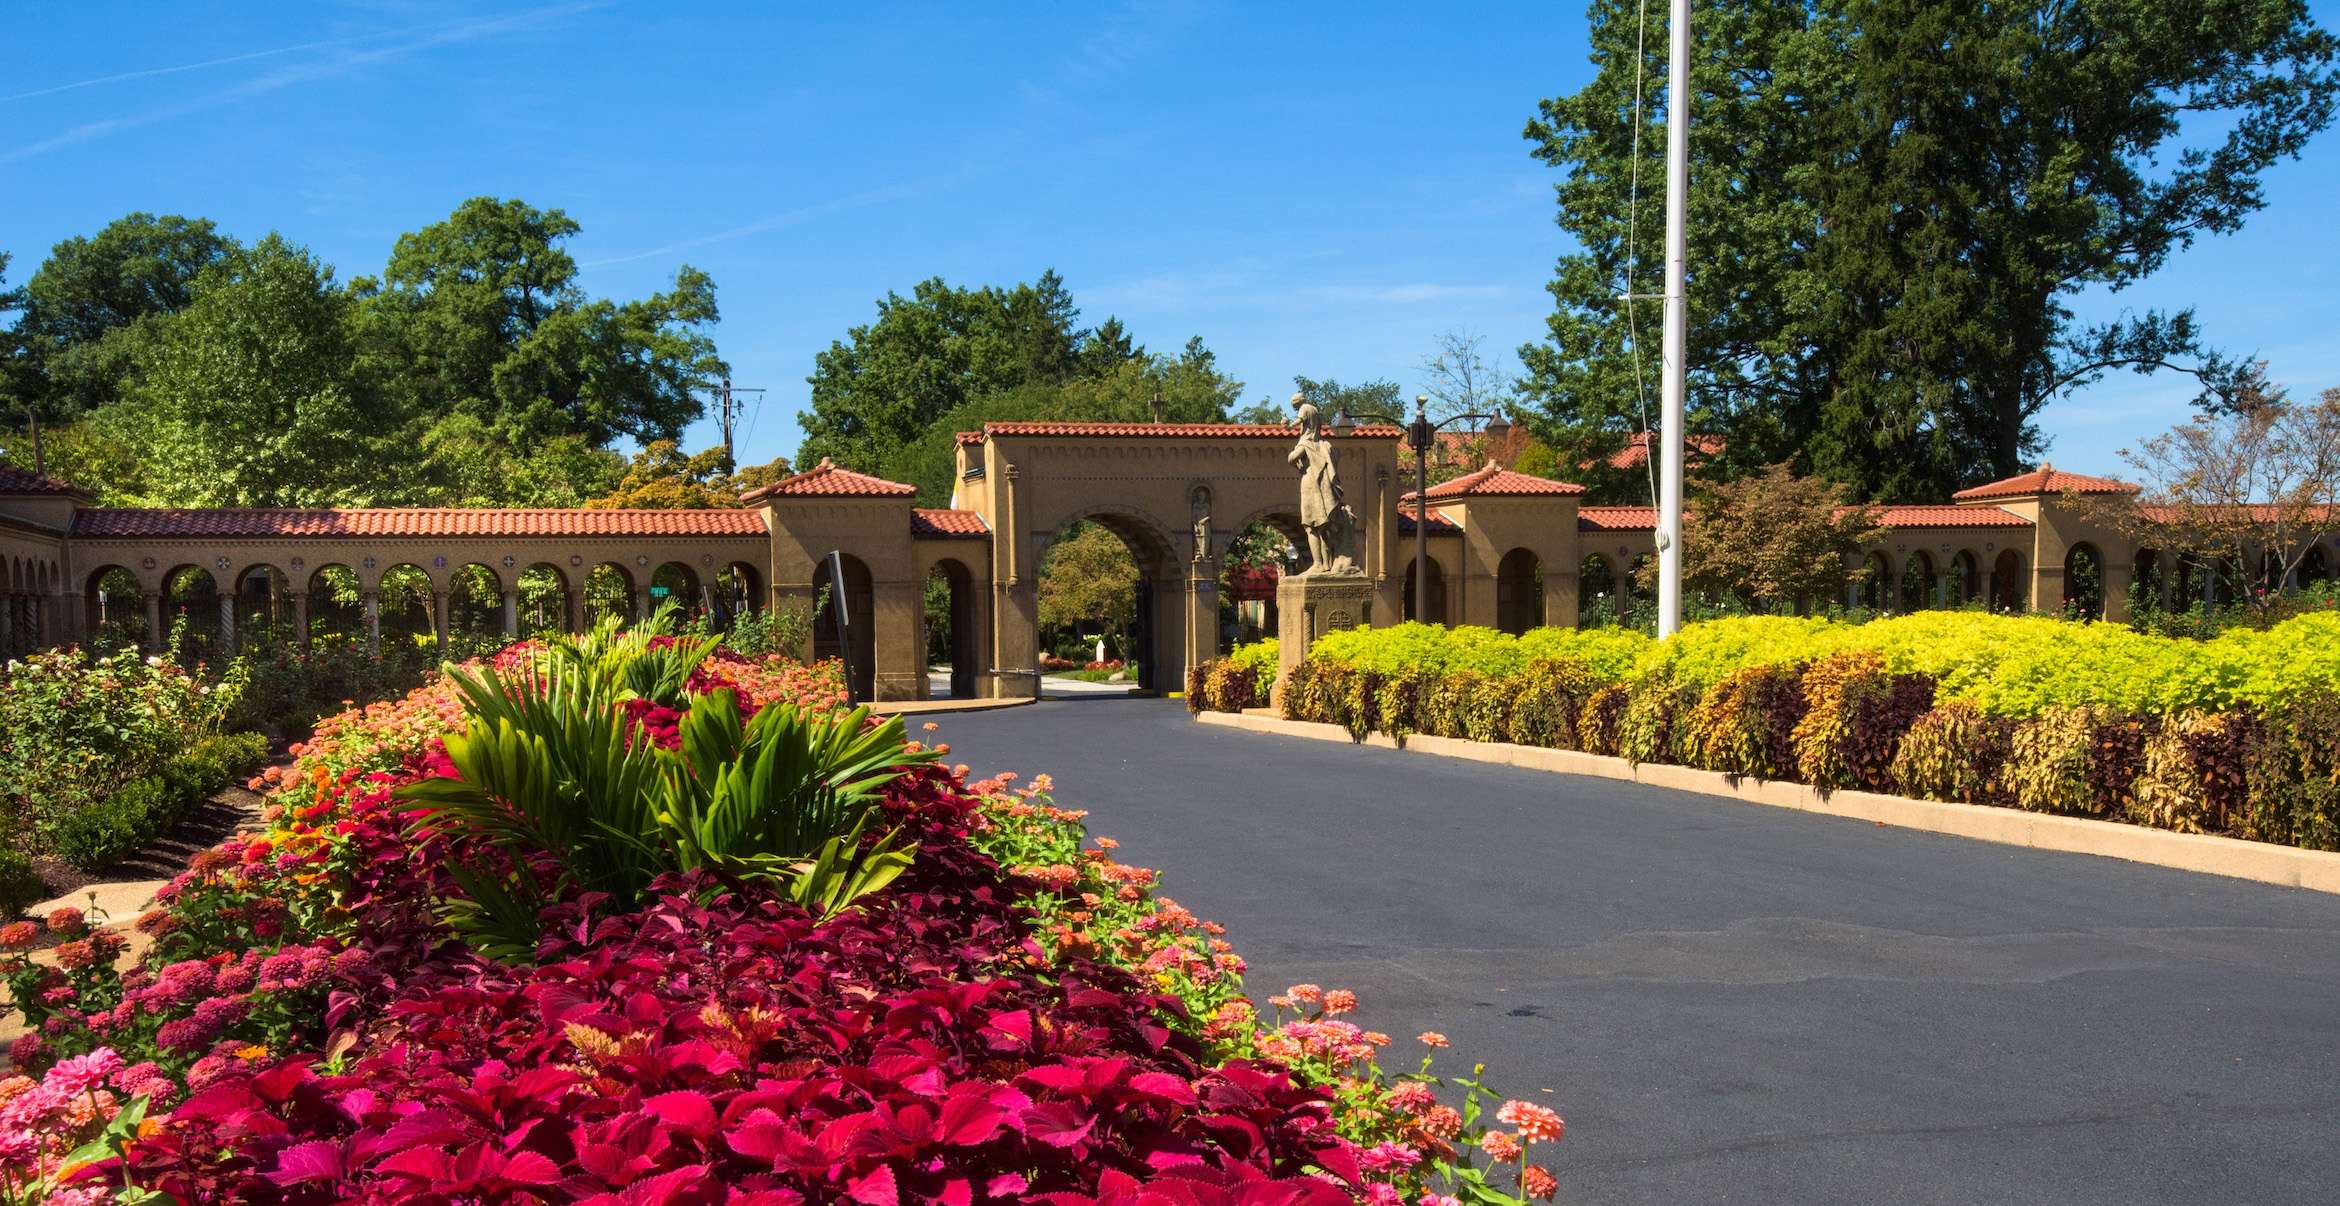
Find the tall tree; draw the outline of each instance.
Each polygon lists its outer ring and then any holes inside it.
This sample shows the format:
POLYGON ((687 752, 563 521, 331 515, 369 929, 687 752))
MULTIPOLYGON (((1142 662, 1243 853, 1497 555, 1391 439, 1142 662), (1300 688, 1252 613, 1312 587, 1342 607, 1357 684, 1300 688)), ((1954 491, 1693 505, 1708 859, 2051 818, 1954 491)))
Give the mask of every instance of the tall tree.
POLYGON ((562 245, 581 229, 562 210, 539 210, 521 201, 478 197, 465 201, 445 220, 399 238, 382 278, 352 283, 363 304, 360 323, 366 356, 403 414, 429 418, 470 416, 516 450, 535 440, 573 434, 599 448, 624 437, 644 442, 675 437, 704 411, 700 396, 726 372, 707 329, 719 319, 712 278, 686 264, 678 269, 673 289, 627 303, 591 297, 576 283, 577 264, 562 245))
POLYGON ((202 273, 232 256, 239 247, 209 220, 135 212, 110 223, 93 236, 69 238, 55 245, 45 263, 26 281, 17 336, 28 365, 14 387, 34 396, 26 399, 49 421, 69 420, 118 400, 132 372, 142 323, 187 309, 202 273))
MULTIPOLYGON (((2201 234, 2233 231, 2261 202, 2259 177, 2331 121, 2333 43, 2298 0, 2090 0, 1981 7, 1944 0, 1832 0, 1828 4, 1700 5, 1694 19, 1690 306, 1691 428, 1725 436, 1717 468, 1735 471, 1781 459, 1841 476, 1866 497, 1913 497, 2016 471, 2039 444, 2033 419, 2052 398, 2115 369, 2179 368, 2200 375, 2214 398, 2248 383, 2249 368, 2206 351, 2190 314, 2146 314, 2091 330, 2076 330, 2068 299, 2082 288, 2133 284, 2201 234)), ((1594 451, 1637 423, 1656 370, 1654 303, 1637 303, 1641 372, 1628 351, 1627 253, 1642 266, 1629 291, 1649 294, 1661 251, 1663 106, 1643 105, 1639 202, 1629 197, 1636 67, 1651 98, 1664 94, 1662 18, 1637 43, 1633 4, 1599 0, 1593 5, 1596 79, 1581 92, 1546 102, 1527 132, 1540 158, 1562 169, 1561 220, 1585 249, 1561 259, 1548 344, 1521 350, 1550 437, 1594 451)))
POLYGON ((1485 335, 1459 327, 1442 332, 1434 338, 1432 351, 1419 364, 1430 415, 1434 420, 1467 413, 1508 413, 1514 404, 1516 383, 1485 351, 1485 335))
POLYGON ((696 454, 684 454, 676 441, 653 441, 634 456, 621 481, 609 493, 584 501, 583 507, 595 509, 709 509, 738 507, 740 495, 749 489, 785 477, 790 469, 783 458, 762 465, 741 467, 734 475, 723 470, 723 451, 718 445, 696 454))
POLYGON ((879 302, 876 322, 849 330, 847 337, 817 355, 809 408, 799 418, 807 434, 796 459, 807 464, 824 457, 865 470, 876 470, 945 414, 968 402, 1021 386, 1059 382, 1072 376, 1079 361, 1082 337, 1075 325, 1079 313, 1061 278, 1051 269, 1034 282, 1010 288, 958 289, 937 277, 918 283, 908 299, 892 292, 879 302))
POLYGON ((388 431, 354 379, 346 326, 349 299, 325 266, 306 250, 273 235, 205 270, 185 310, 160 320, 153 337, 141 351, 137 384, 101 423, 147 464, 157 493, 146 502, 174 506, 311 506, 373 501, 351 471, 373 463, 378 442, 388 431))

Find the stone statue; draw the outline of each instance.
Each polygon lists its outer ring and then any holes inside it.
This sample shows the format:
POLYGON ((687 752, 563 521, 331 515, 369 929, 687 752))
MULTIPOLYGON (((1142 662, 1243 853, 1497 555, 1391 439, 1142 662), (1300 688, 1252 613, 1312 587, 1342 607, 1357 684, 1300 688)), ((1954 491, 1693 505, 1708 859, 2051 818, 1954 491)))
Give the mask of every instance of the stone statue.
POLYGON ((1210 559, 1211 495, 1208 486, 1198 485, 1193 489, 1190 500, 1193 512, 1192 531, 1194 546, 1192 560, 1195 565, 1205 565, 1210 559))
POLYGON ((1347 503, 1336 479, 1332 446, 1323 429, 1323 421, 1317 408, 1297 393, 1292 399, 1300 434, 1287 459, 1301 470, 1300 502, 1302 523, 1309 543, 1310 563, 1300 576, 1361 576, 1357 517, 1347 503))

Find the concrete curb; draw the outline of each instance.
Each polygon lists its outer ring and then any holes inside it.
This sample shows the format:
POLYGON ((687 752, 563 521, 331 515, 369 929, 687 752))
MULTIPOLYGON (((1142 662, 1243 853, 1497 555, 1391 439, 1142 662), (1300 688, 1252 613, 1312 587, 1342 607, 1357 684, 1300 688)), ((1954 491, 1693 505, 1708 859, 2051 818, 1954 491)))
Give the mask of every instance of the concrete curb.
MULTIPOLYGON (((2016 809, 1925 800, 1854 790, 1824 792, 1801 783, 1744 779, 1709 771, 1663 764, 1635 765, 1623 759, 1578 752, 1421 735, 1412 736, 1402 746, 1384 734, 1374 733, 1363 744, 1427 755, 1648 784, 1765 805, 2030 848, 2102 856, 2340 895, 2340 853, 2307 850, 2218 836, 2170 832, 2107 821, 2028 812, 2016 809)), ((1291 721, 1257 711, 1236 714, 1205 712, 1195 718, 1203 723, 1255 732, 1349 743, 1347 730, 1330 724, 1291 721)))

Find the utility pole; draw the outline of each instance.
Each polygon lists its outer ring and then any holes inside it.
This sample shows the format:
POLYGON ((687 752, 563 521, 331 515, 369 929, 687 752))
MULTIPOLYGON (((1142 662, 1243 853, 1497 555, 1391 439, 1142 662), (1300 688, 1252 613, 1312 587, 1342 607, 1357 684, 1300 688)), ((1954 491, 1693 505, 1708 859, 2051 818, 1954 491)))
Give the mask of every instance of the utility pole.
POLYGON ((723 454, 722 459, 723 472, 727 475, 736 473, 735 432, 742 405, 734 394, 760 394, 767 391, 761 387, 735 387, 727 376, 722 383, 718 404, 718 414, 723 454))
POLYGON ((1684 409, 1686 344, 1685 281, 1686 208, 1688 184, 1689 74, 1691 61, 1689 0, 1671 0, 1669 27, 1666 235, 1663 328, 1662 411, 1660 435, 1663 439, 1657 536, 1660 577, 1656 634, 1662 639, 1677 632, 1681 623, 1682 563, 1682 480, 1685 439, 1684 409))

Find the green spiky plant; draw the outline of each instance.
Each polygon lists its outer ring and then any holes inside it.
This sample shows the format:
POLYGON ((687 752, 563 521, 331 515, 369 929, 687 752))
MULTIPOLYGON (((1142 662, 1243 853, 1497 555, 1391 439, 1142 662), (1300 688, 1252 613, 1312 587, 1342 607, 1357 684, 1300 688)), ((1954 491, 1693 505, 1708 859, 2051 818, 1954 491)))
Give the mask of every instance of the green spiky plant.
POLYGON ((868 709, 808 712, 788 703, 771 704, 744 720, 733 691, 687 694, 689 676, 712 652, 714 641, 685 639, 653 646, 669 617, 623 632, 610 620, 581 637, 552 639, 521 674, 448 669, 465 703, 467 724, 444 740, 458 777, 427 779, 398 788, 397 797, 414 805, 426 830, 449 835, 464 856, 449 870, 462 895, 441 902, 441 915, 475 950, 514 963, 532 958, 541 936, 540 912, 556 900, 593 892, 623 910, 645 903, 654 879, 669 872, 706 871, 718 890, 769 892, 826 918, 895 880, 912 861, 912 849, 893 832, 865 841, 885 785, 934 755, 909 749, 899 717, 871 724, 868 709), (681 710, 679 750, 667 750, 635 736, 625 709, 635 699, 681 710))

